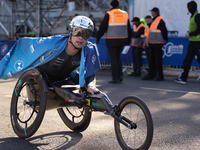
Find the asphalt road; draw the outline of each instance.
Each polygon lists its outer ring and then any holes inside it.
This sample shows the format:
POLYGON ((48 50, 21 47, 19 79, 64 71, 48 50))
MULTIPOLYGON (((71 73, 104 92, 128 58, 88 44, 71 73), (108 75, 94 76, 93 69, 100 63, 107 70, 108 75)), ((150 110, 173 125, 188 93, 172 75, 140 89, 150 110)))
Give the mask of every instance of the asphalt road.
MULTIPOLYGON (((200 83, 194 78, 189 78, 186 85, 181 85, 174 82, 171 77, 165 77, 165 81, 158 82, 154 81, 143 81, 138 77, 131 77, 127 75, 124 76, 124 80, 122 84, 109 84, 107 81, 112 78, 109 71, 97 72, 97 87, 108 95, 114 104, 118 103, 120 100, 129 95, 136 95, 143 99, 143 100, 147 105, 151 112, 154 123, 154 137, 151 145, 150 150, 198 150, 200 146, 200 94, 199 87, 200 83)), ((34 150, 43 150, 47 149, 58 150, 105 150, 120 150, 120 147, 115 136, 113 119, 109 116, 98 112, 93 112, 91 122, 88 128, 83 133, 73 133, 61 120, 56 110, 52 110, 46 111, 43 121, 37 132, 31 137, 25 140, 18 138, 11 127, 10 118, 10 105, 11 97, 17 78, 12 78, 5 81, 0 79, 0 149, 5 150, 21 150, 25 149, 34 150)))

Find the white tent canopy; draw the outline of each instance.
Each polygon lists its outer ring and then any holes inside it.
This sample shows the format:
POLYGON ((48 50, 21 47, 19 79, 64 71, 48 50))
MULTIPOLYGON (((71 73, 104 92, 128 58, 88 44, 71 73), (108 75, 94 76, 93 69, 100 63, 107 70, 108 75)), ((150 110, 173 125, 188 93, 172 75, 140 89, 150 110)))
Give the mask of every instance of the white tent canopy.
MULTIPOLYGON (((138 17, 143 18, 147 15, 151 15, 151 12, 148 10, 150 10, 154 7, 158 7, 160 11, 160 15, 162 16, 165 21, 168 31, 174 31, 174 30, 178 31, 178 36, 185 36, 185 34, 188 30, 190 17, 192 15, 188 14, 187 3, 191 0, 134 0, 134 16, 140 16, 138 17)), ((199 9, 199 5, 197 9, 198 11, 199 9)), ((198 1, 196 1, 197 3, 198 6, 198 1)), ((132 20, 132 18, 129 19, 132 20)))

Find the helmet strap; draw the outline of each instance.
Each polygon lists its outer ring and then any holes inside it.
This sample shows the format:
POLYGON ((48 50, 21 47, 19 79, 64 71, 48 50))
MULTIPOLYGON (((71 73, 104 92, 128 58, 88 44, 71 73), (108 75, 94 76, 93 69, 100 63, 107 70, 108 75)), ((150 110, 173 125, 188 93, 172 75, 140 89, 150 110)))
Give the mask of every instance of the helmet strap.
POLYGON ((70 34, 69 38, 70 36, 70 41, 69 41, 73 46, 75 49, 79 49, 81 48, 77 48, 72 42, 72 35, 70 34))

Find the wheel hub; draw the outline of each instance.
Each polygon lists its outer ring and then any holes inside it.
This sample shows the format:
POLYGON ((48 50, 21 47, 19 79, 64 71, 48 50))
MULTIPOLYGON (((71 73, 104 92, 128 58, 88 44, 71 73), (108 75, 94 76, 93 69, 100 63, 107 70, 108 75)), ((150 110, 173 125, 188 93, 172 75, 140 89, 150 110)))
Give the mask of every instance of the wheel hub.
POLYGON ((26 105, 27 101, 26 103, 26 100, 24 100, 23 105, 26 105))

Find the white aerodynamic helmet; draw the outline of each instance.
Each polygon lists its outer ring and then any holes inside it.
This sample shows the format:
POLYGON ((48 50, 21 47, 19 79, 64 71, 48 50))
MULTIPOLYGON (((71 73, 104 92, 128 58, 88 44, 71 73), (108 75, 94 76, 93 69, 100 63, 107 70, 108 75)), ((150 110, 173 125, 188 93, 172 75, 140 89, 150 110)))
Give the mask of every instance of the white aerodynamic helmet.
POLYGON ((70 22, 69 27, 70 34, 74 36, 81 36, 86 40, 88 40, 92 34, 92 33, 94 29, 94 25, 91 19, 85 16, 75 16, 77 17, 73 18, 74 19, 70 22))

